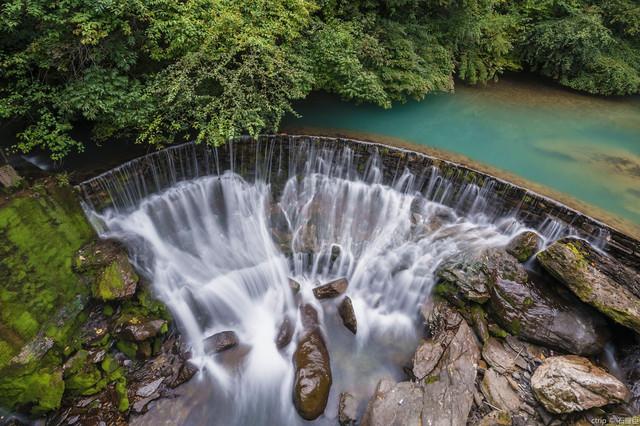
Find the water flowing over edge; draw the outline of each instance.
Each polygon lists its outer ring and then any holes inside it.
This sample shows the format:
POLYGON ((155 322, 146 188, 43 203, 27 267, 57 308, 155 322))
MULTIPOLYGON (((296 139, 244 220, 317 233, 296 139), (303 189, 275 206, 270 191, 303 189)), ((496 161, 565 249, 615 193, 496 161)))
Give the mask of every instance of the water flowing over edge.
MULTIPOLYGON (((226 391, 223 400, 240 402, 240 411, 230 416, 238 425, 251 419, 241 415, 259 416, 267 423, 275 421, 295 424, 298 420, 290 406, 292 371, 290 366, 291 346, 282 357, 273 343, 282 318, 300 318, 286 283, 291 276, 302 282, 301 303, 312 303, 326 318, 334 307, 323 310, 310 291, 318 283, 342 276, 348 277, 359 324, 367 325, 358 333, 353 353, 375 350, 375 338, 405 343, 411 348, 413 316, 432 287, 435 268, 446 257, 506 243, 510 236, 526 228, 518 219, 519 210, 507 210, 496 196, 503 181, 489 179, 469 170, 456 174, 433 164, 416 174, 403 151, 392 153, 374 145, 372 151, 359 152, 351 146, 335 145, 336 140, 290 140, 286 151, 281 141, 269 137, 252 144, 248 140, 236 141, 216 150, 186 143, 131 162, 81 185, 87 212, 103 235, 128 240, 139 268, 144 271, 185 330, 195 353, 195 361, 226 391), (229 375, 229 362, 237 368, 237 360, 214 360, 202 346, 209 335, 233 327, 249 352, 241 354, 243 374, 229 375), (277 229, 279 219, 292 231, 290 261, 275 244, 269 230, 277 229), (281 408, 277 414, 272 411, 279 400, 281 408), (248 392, 255 398, 241 397, 248 392)), ((581 235, 576 229, 549 215, 535 227, 548 242, 566 235, 581 235)), ((325 333, 338 342, 342 337, 325 317, 325 333)), ((603 247, 607 234, 601 231, 589 240, 603 247)), ((338 382, 338 386, 353 384, 354 376, 338 382)), ((349 376, 349 370, 337 368, 341 376, 349 376)), ((378 377, 386 368, 368 372, 378 377)), ((361 396, 372 391, 368 383, 361 396)), ((373 361, 388 361, 383 355, 373 361)))

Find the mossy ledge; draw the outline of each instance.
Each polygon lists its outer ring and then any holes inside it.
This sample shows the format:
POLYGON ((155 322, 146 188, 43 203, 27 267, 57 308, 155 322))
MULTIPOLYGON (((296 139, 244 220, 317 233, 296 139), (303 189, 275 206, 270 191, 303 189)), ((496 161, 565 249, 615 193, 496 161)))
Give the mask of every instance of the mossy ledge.
MULTIPOLYGON (((172 326, 171 316, 163 304, 154 298, 148 287, 131 266, 125 249, 116 242, 99 240, 85 217, 76 195, 71 187, 51 179, 39 182, 4 199, 0 206, 0 304, 0 409, 25 415, 33 418, 45 415, 59 418, 72 412, 88 422, 95 420, 111 424, 124 424, 137 397, 135 390, 149 381, 163 378, 162 390, 174 387, 190 378, 196 372, 187 363, 184 349, 172 326), (169 367, 159 372, 148 368, 148 363, 159 356, 164 356, 169 367), (129 326, 146 327, 142 336, 125 332, 129 326), (88 399, 87 405, 77 404, 80 399, 88 399)), ((137 404, 137 410, 146 410, 146 404, 137 404)))

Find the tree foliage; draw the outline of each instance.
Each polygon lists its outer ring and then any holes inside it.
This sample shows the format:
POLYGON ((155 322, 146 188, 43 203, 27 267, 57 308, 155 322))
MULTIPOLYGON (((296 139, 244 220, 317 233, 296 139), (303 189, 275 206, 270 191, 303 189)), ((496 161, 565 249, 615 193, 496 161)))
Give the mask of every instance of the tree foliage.
POLYGON ((88 122, 97 141, 128 137, 159 146, 186 137, 213 144, 235 135, 277 129, 283 115, 292 111, 291 102, 319 89, 335 93, 345 99, 390 107, 393 103, 422 98, 431 92, 452 91, 455 77, 471 85, 497 79, 506 70, 532 70, 572 88, 596 94, 619 95, 640 92, 640 4, 632 0, 140 0, 5 0, 0 7, 0 120, 19 124, 18 147, 25 152, 39 146, 58 159, 82 147, 74 129, 88 122))

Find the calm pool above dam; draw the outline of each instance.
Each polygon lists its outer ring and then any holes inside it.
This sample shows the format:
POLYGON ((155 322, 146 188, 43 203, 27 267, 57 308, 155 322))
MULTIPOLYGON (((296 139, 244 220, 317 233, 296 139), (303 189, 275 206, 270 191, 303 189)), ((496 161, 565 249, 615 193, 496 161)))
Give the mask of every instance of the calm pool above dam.
MULTIPOLYGON (((368 105, 356 105, 341 101, 332 96, 320 94, 311 97, 295 106, 300 118, 289 117, 284 124, 285 130, 292 132, 301 129, 324 129, 325 133, 337 132, 355 136, 362 133, 402 139, 410 142, 456 153, 516 175, 588 204, 631 223, 631 227, 640 228, 640 98, 603 99, 574 93, 537 83, 508 79, 484 88, 468 88, 459 84, 454 95, 433 95, 421 102, 409 102, 387 110, 368 105)), ((602 215, 586 212, 602 219, 602 215)))

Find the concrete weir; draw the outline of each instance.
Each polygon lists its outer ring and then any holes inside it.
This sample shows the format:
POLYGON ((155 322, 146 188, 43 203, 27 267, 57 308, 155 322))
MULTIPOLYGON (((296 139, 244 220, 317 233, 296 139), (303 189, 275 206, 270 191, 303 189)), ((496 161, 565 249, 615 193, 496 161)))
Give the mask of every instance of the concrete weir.
POLYGON ((93 210, 102 210, 108 207, 126 210, 148 195, 159 192, 179 182, 232 170, 248 180, 262 179, 272 185, 274 193, 279 192, 290 171, 302 165, 306 159, 323 151, 341 152, 350 151, 347 157, 357 171, 365 171, 372 158, 378 156, 383 166, 383 182, 402 190, 410 187, 423 193, 426 198, 454 208, 462 214, 481 213, 493 220, 510 217, 531 228, 535 229, 548 239, 553 240, 566 235, 575 235, 585 239, 628 266, 640 270, 640 241, 606 224, 543 195, 463 165, 423 153, 380 143, 360 141, 352 139, 297 135, 265 135, 257 138, 241 137, 215 148, 203 144, 187 143, 170 147, 127 162, 116 168, 83 182, 77 186, 85 203, 93 210), (413 181, 409 183, 402 182, 405 170, 411 172, 413 181))

